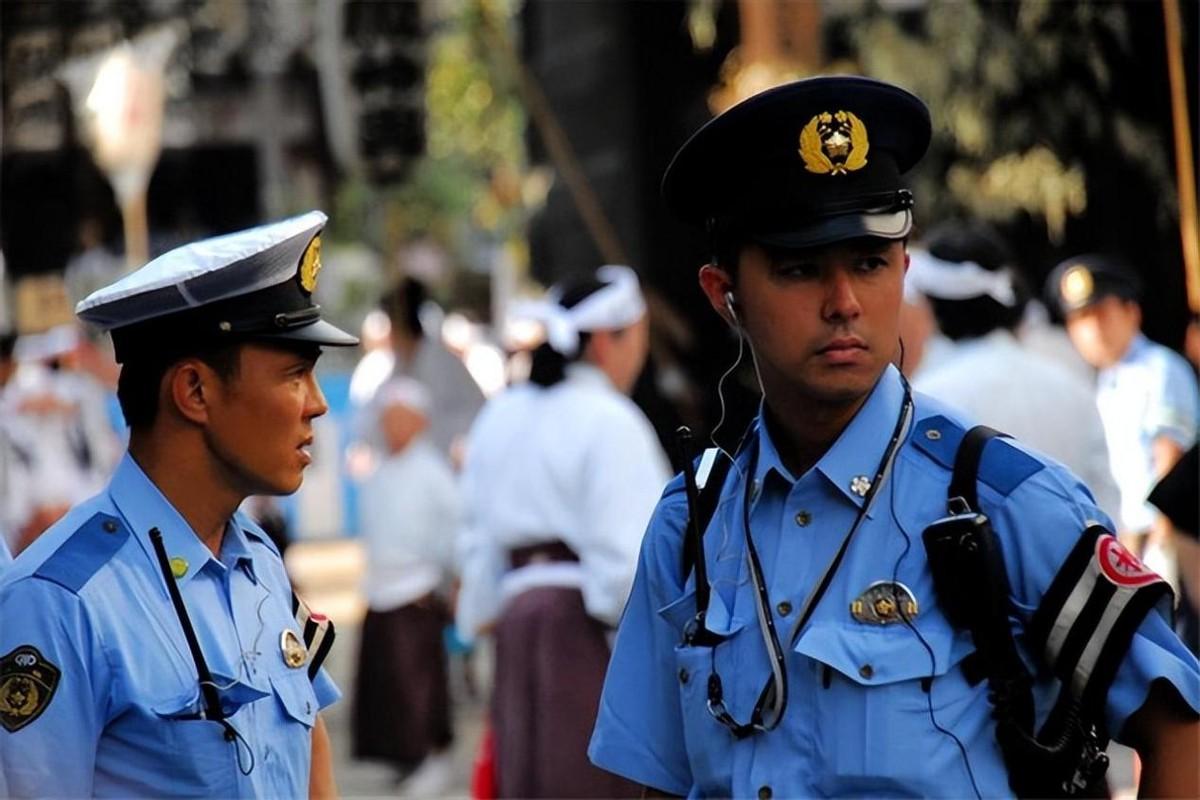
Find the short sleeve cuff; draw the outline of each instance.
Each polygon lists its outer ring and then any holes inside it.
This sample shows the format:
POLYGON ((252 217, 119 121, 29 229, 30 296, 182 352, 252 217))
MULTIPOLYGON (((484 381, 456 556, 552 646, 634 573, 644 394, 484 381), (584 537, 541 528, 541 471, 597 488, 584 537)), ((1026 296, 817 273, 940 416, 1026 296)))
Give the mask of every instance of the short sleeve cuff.
POLYGON ((1159 616, 1155 615, 1145 622, 1132 641, 1129 654, 1120 667, 1109 693, 1107 708, 1107 720, 1109 732, 1119 738, 1129 717, 1142 707, 1155 680, 1164 679, 1171 683, 1194 713, 1200 714, 1200 665, 1159 616))
POLYGON ((327 671, 322 666, 313 682, 313 687, 320 709, 324 709, 341 699, 342 693, 327 671))
POLYGON ((650 754, 630 741, 622 739, 597 726, 590 743, 587 756, 595 766, 639 784, 673 795, 687 796, 691 786, 670 773, 650 754))

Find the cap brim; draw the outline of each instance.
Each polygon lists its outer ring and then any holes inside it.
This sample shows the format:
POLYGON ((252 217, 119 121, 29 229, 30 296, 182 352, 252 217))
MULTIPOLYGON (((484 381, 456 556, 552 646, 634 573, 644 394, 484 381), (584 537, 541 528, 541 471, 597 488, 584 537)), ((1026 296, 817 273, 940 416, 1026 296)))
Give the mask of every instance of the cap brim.
POLYGON ((359 339, 345 332, 339 328, 324 320, 318 320, 312 324, 268 335, 260 334, 254 334, 250 338, 256 340, 279 341, 294 341, 334 347, 340 347, 353 346, 359 344, 359 339))
POLYGON ((889 239, 902 239, 910 234, 913 222, 910 208, 895 212, 883 213, 849 214, 828 218, 796 230, 750 234, 750 238, 761 244, 782 249, 799 249, 823 245, 856 238, 871 237, 889 239))

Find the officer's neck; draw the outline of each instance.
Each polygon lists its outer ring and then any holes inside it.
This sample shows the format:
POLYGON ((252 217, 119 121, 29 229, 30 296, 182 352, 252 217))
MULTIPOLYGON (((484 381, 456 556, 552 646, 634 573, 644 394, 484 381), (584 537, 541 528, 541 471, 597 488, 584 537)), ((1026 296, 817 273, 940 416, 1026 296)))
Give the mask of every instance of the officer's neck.
POLYGON ((801 398, 792 392, 768 393, 764 405, 764 413, 772 441, 784 464, 792 475, 799 477, 816 465, 849 424, 865 401, 864 397, 845 404, 814 403, 811 399, 801 398))
POLYGON ((131 433, 129 454, 206 547, 219 559, 226 525, 247 495, 236 488, 224 474, 224 470, 205 449, 195 448, 200 452, 189 452, 188 437, 165 437, 146 432, 140 433, 131 433))

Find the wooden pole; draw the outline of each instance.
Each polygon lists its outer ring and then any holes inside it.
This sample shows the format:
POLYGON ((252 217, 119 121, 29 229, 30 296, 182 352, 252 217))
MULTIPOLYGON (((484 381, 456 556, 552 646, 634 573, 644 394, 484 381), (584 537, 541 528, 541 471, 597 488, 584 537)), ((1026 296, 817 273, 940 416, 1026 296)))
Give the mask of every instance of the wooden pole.
POLYGON ((1186 81, 1183 62, 1180 11, 1178 0, 1163 0, 1163 4, 1176 158, 1177 187, 1179 198, 1181 239, 1189 306, 1193 312, 1200 312, 1200 218, 1197 211, 1196 189, 1186 81))

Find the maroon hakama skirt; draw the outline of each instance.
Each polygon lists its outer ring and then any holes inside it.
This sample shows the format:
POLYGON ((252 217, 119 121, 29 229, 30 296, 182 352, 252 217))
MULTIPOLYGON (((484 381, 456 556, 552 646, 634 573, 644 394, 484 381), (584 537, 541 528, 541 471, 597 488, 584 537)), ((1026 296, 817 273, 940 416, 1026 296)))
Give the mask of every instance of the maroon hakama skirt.
POLYGON ((492 704, 498 798, 615 798, 640 796, 640 786, 591 765, 586 752, 595 721, 610 652, 604 626, 586 613, 580 591, 571 588, 541 587, 527 590, 510 601, 495 628, 495 675, 492 704))
POLYGON ((362 626, 353 718, 353 751, 356 758, 386 760, 403 771, 413 768, 431 752, 445 749, 452 739, 447 660, 443 637, 448 615, 440 599, 426 598, 416 603, 385 612, 368 611, 362 626))

